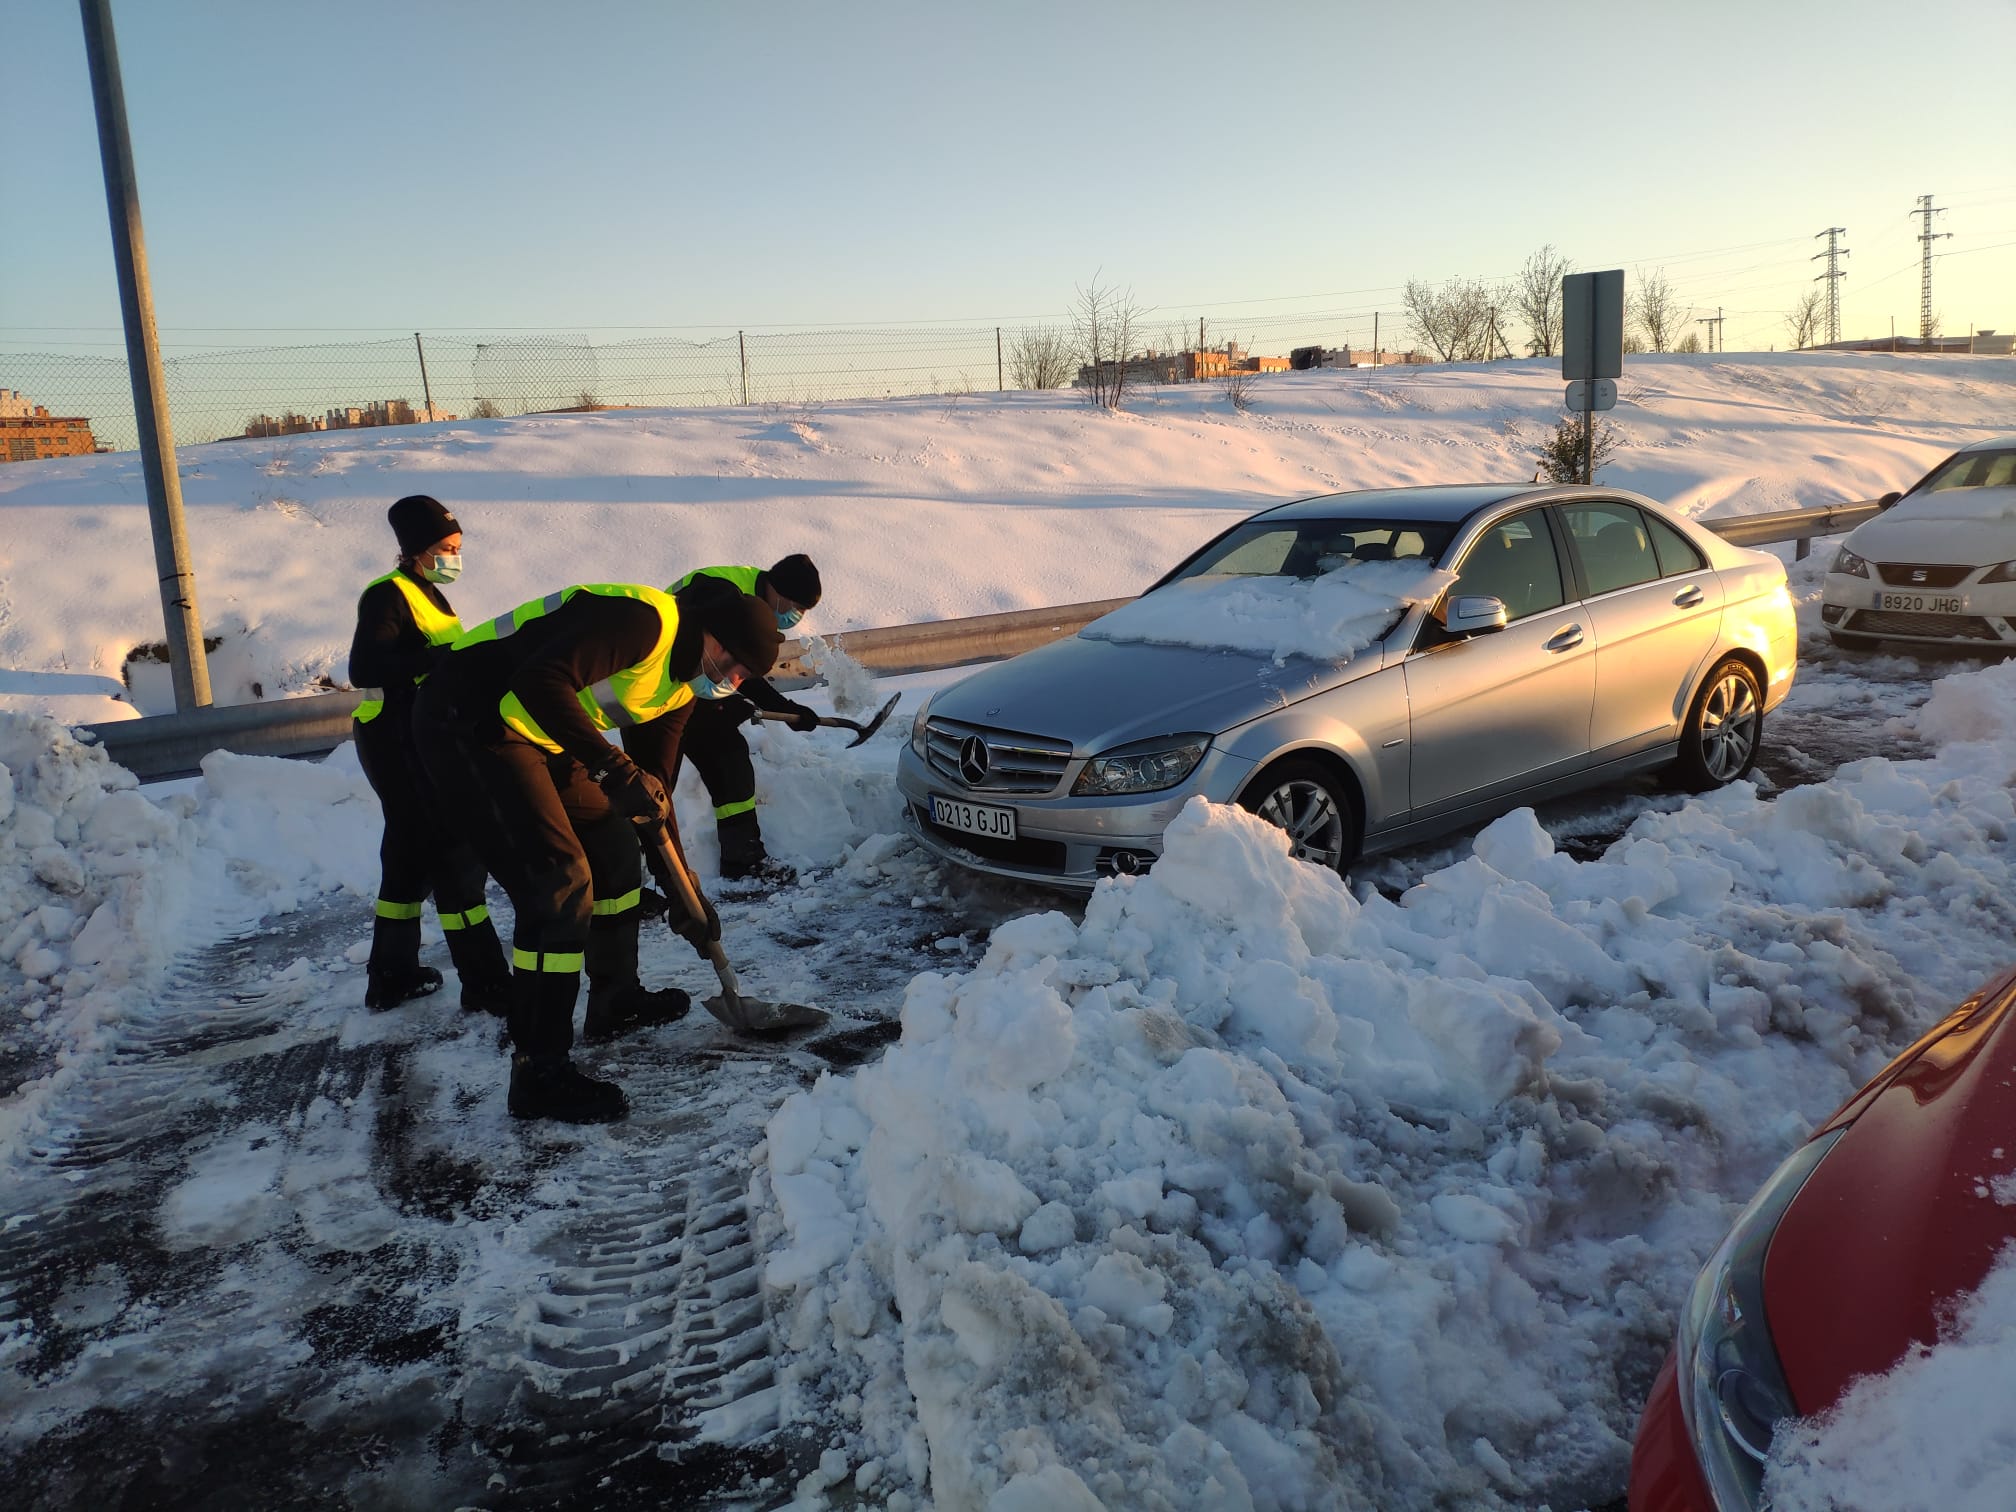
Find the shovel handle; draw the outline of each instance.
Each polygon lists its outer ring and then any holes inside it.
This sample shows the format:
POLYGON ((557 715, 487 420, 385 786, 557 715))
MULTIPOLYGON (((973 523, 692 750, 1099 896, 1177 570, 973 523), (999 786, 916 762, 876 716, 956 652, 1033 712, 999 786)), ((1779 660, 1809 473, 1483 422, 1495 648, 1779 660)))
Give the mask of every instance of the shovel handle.
MULTIPOLYGON (((665 826, 661 823, 653 826, 647 836, 651 854, 660 864, 654 869, 677 895, 688 916, 696 921, 704 920, 705 913, 696 883, 670 839, 665 826)), ((747 1028, 738 981, 720 942, 716 940, 708 943, 707 955, 717 974, 725 1001, 739 1028, 747 1028)))

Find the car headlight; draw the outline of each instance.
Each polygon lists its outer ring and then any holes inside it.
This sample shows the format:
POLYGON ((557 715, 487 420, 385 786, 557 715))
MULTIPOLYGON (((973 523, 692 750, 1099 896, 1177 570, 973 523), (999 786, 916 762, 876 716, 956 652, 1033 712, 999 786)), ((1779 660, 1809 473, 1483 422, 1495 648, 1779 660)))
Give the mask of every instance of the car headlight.
POLYGON ((1073 796, 1097 796, 1154 792, 1177 785, 1195 770, 1210 742, 1210 736, 1199 734, 1164 738, 1100 755, 1087 762, 1073 786, 1073 796))
POLYGON ((923 703, 914 715, 910 737, 911 750, 920 757, 926 756, 926 736, 928 712, 934 695, 927 695, 923 703))
POLYGON ((1982 585, 2001 583, 2016 582, 2016 561, 2006 561, 1991 568, 1980 580, 1982 585))
POLYGON ((1839 549, 1835 558, 1829 569, 1831 573, 1841 574, 1866 578, 1870 577, 1869 562, 1844 546, 1839 549))
POLYGON ((1806 1143, 1783 1163, 1748 1204, 1696 1280, 1680 1325, 1677 1362, 1682 1413, 1695 1454, 1719 1508, 1754 1508, 1758 1503, 1763 1469, 1778 1422, 1797 1414, 1770 1335, 1763 1304, 1764 1264, 1770 1241, 1787 1207, 1844 1130, 1839 1130, 1806 1143))

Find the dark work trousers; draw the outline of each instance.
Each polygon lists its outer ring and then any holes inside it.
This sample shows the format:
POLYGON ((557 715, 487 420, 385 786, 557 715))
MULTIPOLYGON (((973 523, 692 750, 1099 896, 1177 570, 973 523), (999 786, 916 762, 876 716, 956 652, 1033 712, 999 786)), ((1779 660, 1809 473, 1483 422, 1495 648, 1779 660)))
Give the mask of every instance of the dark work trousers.
POLYGON ((381 880, 376 903, 369 970, 374 973, 409 973, 417 968, 423 902, 431 892, 453 963, 464 983, 501 981, 508 973, 485 901, 485 868, 475 848, 448 822, 431 795, 412 742, 404 707, 388 707, 374 720, 352 726, 361 767, 380 801, 384 822, 380 848, 381 880))
POLYGON ((724 877, 739 875, 762 863, 766 854, 756 810, 754 769, 741 723, 732 711, 749 707, 744 699, 694 700, 680 749, 681 759, 690 759, 699 774, 712 802, 724 877))
POLYGON ((514 909, 513 980, 509 1027, 514 1047, 538 1059, 564 1057, 573 1042, 573 1015, 584 967, 594 986, 618 988, 635 983, 642 858, 630 819, 614 809, 582 764, 563 754, 550 753, 488 719, 472 726, 422 691, 415 728, 439 791, 456 791, 472 833, 481 837, 486 860, 512 899, 514 909))

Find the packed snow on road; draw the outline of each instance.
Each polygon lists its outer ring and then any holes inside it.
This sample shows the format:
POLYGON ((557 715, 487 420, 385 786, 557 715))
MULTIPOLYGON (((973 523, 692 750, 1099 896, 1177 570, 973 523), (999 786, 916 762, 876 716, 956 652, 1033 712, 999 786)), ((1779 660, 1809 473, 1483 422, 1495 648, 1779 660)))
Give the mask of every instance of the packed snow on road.
MULTIPOLYGON (((2010 957, 2016 665, 1833 654, 1816 624, 1821 557, 1793 565, 1805 663, 1757 780, 1691 799, 1646 784, 1497 822, 1343 878, 1290 860, 1283 836, 1242 811, 1191 805, 1151 874, 1109 880, 1082 906, 945 871, 902 837, 893 773, 908 721, 851 750, 842 732, 753 731, 765 833, 806 875, 770 900, 724 901, 725 944, 754 990, 831 1010, 830 1031, 770 1050, 740 1046, 703 1016, 583 1056, 633 1094, 629 1122, 585 1131, 512 1124, 494 1025, 441 996, 372 1015, 359 1006, 377 847, 377 807, 348 747, 317 763, 211 755, 201 778, 144 789, 63 722, 136 709, 119 671, 152 593, 130 456, 6 468, 9 666, 0 737, 0 1461, 49 1506, 136 1495, 385 1505, 658 1504, 969 1509, 1587 1507, 1621 1497, 1631 1431, 1692 1276, 1758 1181, 1862 1080, 2010 957)), ((832 629, 1132 592, 1242 512, 1325 488, 1530 474, 1514 437, 1552 417, 1552 375, 1522 364, 1383 379, 1312 373, 1244 416, 1185 391, 1118 417, 1017 397, 830 406, 806 415, 659 411, 206 447, 183 455, 206 592, 268 696, 339 675, 351 596, 377 570, 384 503, 419 488, 452 500, 468 531, 467 620, 559 585, 811 550, 827 577, 832 629)), ((1936 363, 1646 360, 1614 478, 1698 513, 1753 513, 1897 488, 2007 407, 2008 389, 1936 363)), ((1956 1319, 1952 1337, 1780 1441, 1781 1504, 1822 1507, 1963 1394, 1980 1443, 2010 1441, 2016 1364, 2006 1266, 1956 1319)), ((1935 1505, 1994 1466, 1961 1455, 1916 1466, 1910 1489, 1935 1505)), ((830 656, 820 706, 858 709, 895 689, 830 656)), ((703 884, 715 882, 705 794, 690 774, 675 797, 703 884)), ((646 948, 646 978, 702 987, 692 954, 662 935, 646 948)), ((2016 1139, 1981 1189, 2016 1203, 2016 1139)))

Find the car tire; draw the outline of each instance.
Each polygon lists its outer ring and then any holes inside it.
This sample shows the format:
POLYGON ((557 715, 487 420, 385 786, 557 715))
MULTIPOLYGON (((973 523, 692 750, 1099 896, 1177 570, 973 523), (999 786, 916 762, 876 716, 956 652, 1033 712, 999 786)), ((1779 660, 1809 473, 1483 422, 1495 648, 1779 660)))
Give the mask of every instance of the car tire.
POLYGON ((1240 795, 1238 802, 1244 808, 1287 832, 1294 857, 1345 873, 1358 858, 1362 834, 1362 809, 1354 790, 1324 763, 1307 757, 1288 757, 1263 770, 1240 795))
POLYGON ((1877 637, 1833 630, 1829 629, 1827 633, 1833 645, 1840 649, 1852 651, 1874 651, 1880 642, 1877 637))
POLYGON ((1751 666, 1739 657, 1727 657, 1715 665, 1695 695, 1682 728, 1675 772, 1680 785, 1688 791, 1705 792, 1738 780, 1751 771, 1761 748, 1764 714, 1761 684, 1751 666))

